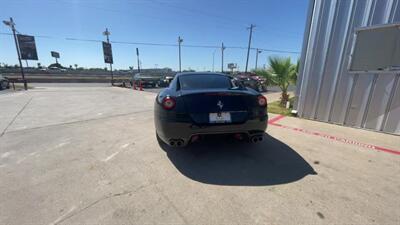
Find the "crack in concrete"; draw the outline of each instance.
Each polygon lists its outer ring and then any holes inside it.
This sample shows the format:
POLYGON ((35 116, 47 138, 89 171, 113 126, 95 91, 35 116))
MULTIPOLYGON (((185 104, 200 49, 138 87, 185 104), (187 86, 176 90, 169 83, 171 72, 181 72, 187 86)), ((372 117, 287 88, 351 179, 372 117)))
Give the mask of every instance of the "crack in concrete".
POLYGON ((74 210, 68 215, 69 214, 65 215, 62 219, 60 219, 53 223, 50 224, 55 225, 56 225, 66 221, 67 220, 83 212, 88 209, 105 200, 110 199, 116 197, 122 196, 137 192, 138 191, 150 185, 152 184, 141 186, 131 191, 124 191, 119 193, 111 194, 104 196, 96 200, 82 208, 74 212, 74 210))
POLYGON ((25 104, 21 109, 14 117, 2 132, 0 135, 1 138, 4 134, 5 134, 7 130, 14 122, 17 118, 25 109, 31 101, 33 98, 32 96, 25 104))
MULTIPOLYGON (((43 126, 28 128, 27 129, 15 130, 6 132, 6 129, 11 125, 10 123, 0 136, 1 137, 5 134, 15 133, 23 131, 40 129, 44 128, 60 126, 65 125, 75 124, 93 121, 99 120, 106 119, 131 115, 153 111, 153 109, 149 110, 146 110, 134 112, 119 114, 103 117, 76 121, 67 122, 63 123, 53 124, 43 126)), ((15 119, 12 121, 13 122, 15 119)))
POLYGON ((169 204, 170 205, 171 205, 174 210, 182 220, 184 223, 185 224, 189 224, 189 223, 185 217, 183 215, 178 209, 174 203, 168 198, 168 196, 163 193, 157 186, 156 184, 155 187, 155 188, 158 192, 169 204))

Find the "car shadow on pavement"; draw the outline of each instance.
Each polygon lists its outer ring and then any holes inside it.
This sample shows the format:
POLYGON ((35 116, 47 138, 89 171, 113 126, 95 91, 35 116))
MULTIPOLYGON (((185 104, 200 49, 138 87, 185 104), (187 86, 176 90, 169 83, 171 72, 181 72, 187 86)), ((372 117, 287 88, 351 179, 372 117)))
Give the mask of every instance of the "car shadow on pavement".
POLYGON ((289 183, 299 180, 308 175, 313 175, 317 174, 311 166, 295 151, 287 145, 265 133, 263 142, 253 144, 234 140, 217 140, 216 138, 203 140, 180 149, 169 147, 165 143, 159 142, 161 148, 166 152, 168 157, 175 166, 182 174, 191 179, 203 183, 219 185, 252 186, 261 186, 282 184, 289 183))

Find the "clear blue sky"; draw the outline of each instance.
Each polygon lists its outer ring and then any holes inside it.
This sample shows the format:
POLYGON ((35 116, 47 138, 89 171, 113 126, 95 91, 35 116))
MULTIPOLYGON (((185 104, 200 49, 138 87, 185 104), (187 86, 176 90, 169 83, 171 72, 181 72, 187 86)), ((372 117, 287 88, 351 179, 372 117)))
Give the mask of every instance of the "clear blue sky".
MULTIPOLYGON (((46 65, 54 61, 50 54, 51 49, 60 52, 61 56, 60 62, 65 66, 76 64, 86 67, 104 67, 101 43, 78 41, 69 41, 64 38, 94 39, 99 40, 105 39, 102 33, 107 26, 111 32, 110 41, 176 44, 179 35, 184 39, 183 44, 192 45, 206 45, 217 46, 223 42, 227 46, 247 46, 248 34, 246 27, 252 23, 256 25, 253 35, 252 47, 281 50, 296 51, 301 51, 301 47, 307 11, 308 0, 149 0, 1 0, 0 9, 1 21, 13 16, 18 32, 25 34, 35 35, 39 58, 39 62, 46 65)), ((156 63, 160 67, 178 68, 178 47, 152 46, 119 44, 113 43, 114 68, 125 69, 132 65, 136 68, 135 48, 139 46, 143 68, 154 67, 156 63)), ((182 47, 182 69, 211 70, 214 49, 182 47)), ((0 38, 0 62, 11 64, 17 64, 16 52, 12 36, 1 34, 0 38)), ((238 64, 240 69, 244 70, 247 50, 227 48, 225 52, 225 63, 233 62, 238 64)), ((259 66, 265 64, 269 55, 290 56, 294 61, 298 58, 297 54, 262 52, 259 57, 259 66)), ((220 71, 221 63, 221 53, 219 48, 215 53, 215 69, 220 71)), ((255 51, 250 52, 249 68, 254 68, 255 62, 255 51)), ((10 33, 10 29, 1 23, 0 28, 1 33, 10 33)), ((36 65, 37 61, 29 61, 29 65, 36 65)))

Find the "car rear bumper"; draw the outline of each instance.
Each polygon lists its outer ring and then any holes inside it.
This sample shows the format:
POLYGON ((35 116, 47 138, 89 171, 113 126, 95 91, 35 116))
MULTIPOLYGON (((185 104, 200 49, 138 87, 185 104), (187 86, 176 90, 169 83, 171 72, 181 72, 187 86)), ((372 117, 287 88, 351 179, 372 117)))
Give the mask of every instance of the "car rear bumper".
POLYGON ((264 117, 246 121, 245 123, 239 124, 219 124, 201 125, 197 125, 192 123, 182 122, 176 122, 164 120, 160 120, 156 121, 156 128, 159 138, 168 144, 172 140, 177 140, 179 139, 183 141, 185 146, 191 139, 194 135, 217 134, 227 134, 244 133, 248 135, 256 135, 262 133, 264 133, 267 127, 267 119, 268 121, 267 115, 264 117))

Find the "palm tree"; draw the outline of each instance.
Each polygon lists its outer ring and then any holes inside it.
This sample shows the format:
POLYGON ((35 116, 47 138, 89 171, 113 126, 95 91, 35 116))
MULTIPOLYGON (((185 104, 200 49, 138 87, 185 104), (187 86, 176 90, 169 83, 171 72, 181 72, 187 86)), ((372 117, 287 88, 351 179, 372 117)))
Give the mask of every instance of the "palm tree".
POLYGON ((74 64, 75 69, 77 70, 78 66, 78 64, 74 64))
POLYGON ((297 72, 298 65, 292 65, 289 57, 285 58, 279 57, 269 57, 269 64, 270 68, 262 71, 258 71, 257 74, 264 76, 267 80, 268 85, 274 85, 279 86, 282 92, 281 97, 281 105, 284 107, 289 99, 289 96, 287 92, 289 85, 295 83, 295 79, 297 79, 297 72))
POLYGON ((296 64, 292 64, 293 73, 292 74, 291 79, 294 84, 296 84, 298 75, 299 66, 300 64, 300 60, 298 59, 296 64))

